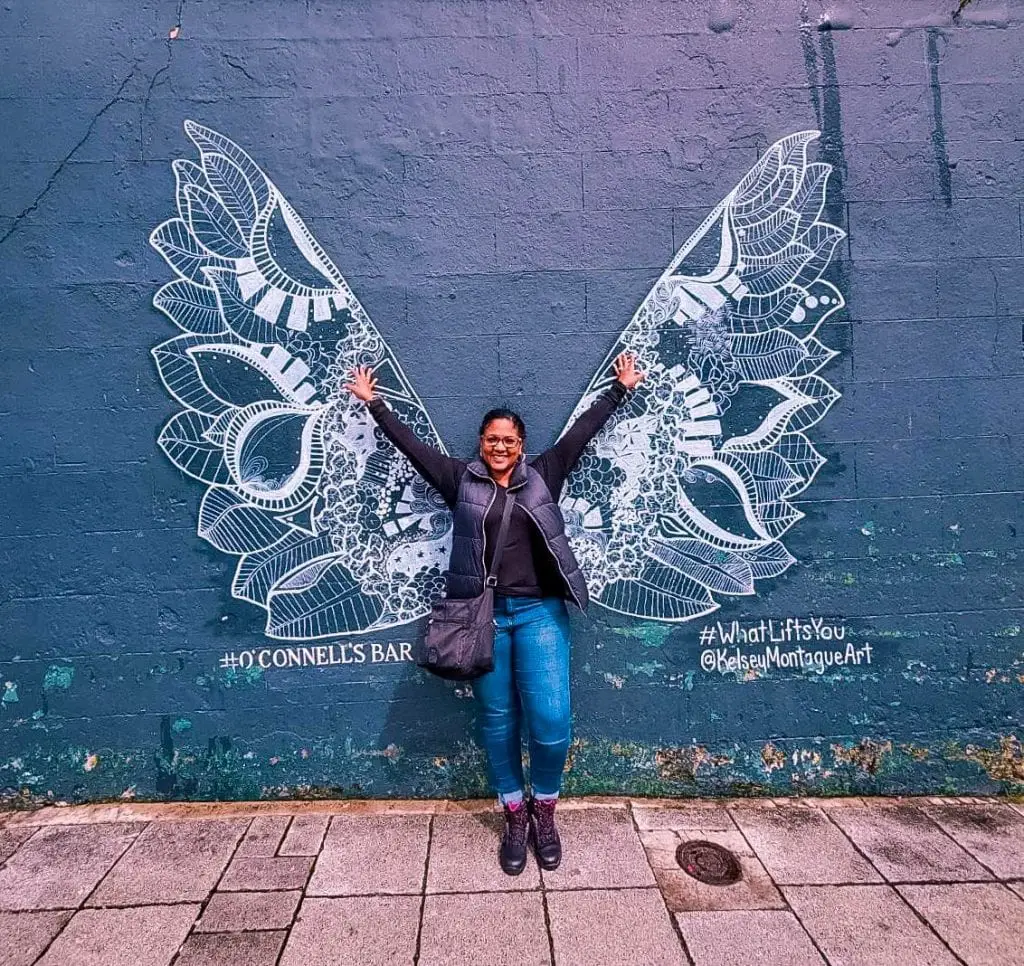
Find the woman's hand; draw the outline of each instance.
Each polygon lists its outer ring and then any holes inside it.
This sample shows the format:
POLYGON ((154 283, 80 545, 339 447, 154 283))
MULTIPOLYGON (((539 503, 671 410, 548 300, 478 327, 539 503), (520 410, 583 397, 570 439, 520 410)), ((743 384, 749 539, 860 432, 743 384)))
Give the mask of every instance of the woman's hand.
POLYGON ((351 382, 345 384, 344 388, 357 398, 365 402, 369 402, 374 398, 375 390, 378 380, 373 377, 373 369, 368 366, 358 366, 350 372, 351 382))
POLYGON ((623 352, 615 359, 613 366, 617 380, 627 389, 632 390, 645 378, 645 373, 637 369, 635 356, 627 352, 623 352))

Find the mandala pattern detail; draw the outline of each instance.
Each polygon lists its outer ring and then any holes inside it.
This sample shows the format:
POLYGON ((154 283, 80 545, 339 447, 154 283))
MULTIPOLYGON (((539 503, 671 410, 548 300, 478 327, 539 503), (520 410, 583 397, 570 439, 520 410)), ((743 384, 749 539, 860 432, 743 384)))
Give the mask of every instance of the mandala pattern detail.
POLYGON ((815 338, 823 322, 844 305, 842 294, 822 277, 844 232, 822 219, 830 165, 808 162, 807 149, 819 132, 806 130, 776 142, 685 243, 649 293, 599 369, 572 417, 579 415, 608 384, 611 360, 624 349, 635 352, 648 376, 589 447, 568 482, 561 503, 572 545, 586 574, 593 601, 611 610, 640 618, 679 622, 696 618, 720 607, 716 595, 753 595, 757 581, 780 575, 794 562, 781 539, 803 515, 789 502, 810 484, 824 460, 806 436, 840 396, 818 373, 836 354, 815 338))
POLYGON ((231 592, 267 610, 266 635, 277 639, 304 640, 381 630, 422 617, 440 590, 449 552, 451 521, 446 507, 375 427, 367 411, 341 387, 353 365, 374 365, 387 401, 425 442, 444 448, 399 365, 341 275, 277 188, 242 149, 220 134, 189 121, 184 129, 199 151, 199 162, 175 160, 177 215, 157 227, 149 240, 178 276, 155 293, 154 303, 182 332, 151 350, 164 386, 183 408, 161 431, 158 444, 177 468, 208 486, 199 508, 198 535, 220 550, 239 557, 231 592))

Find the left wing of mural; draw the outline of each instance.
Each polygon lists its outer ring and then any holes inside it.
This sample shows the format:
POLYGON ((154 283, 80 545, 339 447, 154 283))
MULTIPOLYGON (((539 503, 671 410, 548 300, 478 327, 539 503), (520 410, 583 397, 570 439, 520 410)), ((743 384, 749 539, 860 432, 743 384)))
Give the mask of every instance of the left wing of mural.
POLYGON ((425 614, 439 589, 450 544, 450 516, 440 497, 426 486, 374 425, 366 409, 342 388, 349 369, 360 364, 375 366, 382 395, 423 440, 442 449, 438 435, 396 360, 342 276, 279 190, 242 149, 221 134, 186 120, 185 131, 200 152, 199 162, 175 160, 177 215, 156 228, 149 239, 178 276, 155 293, 154 302, 183 332, 152 349, 163 384, 183 408, 161 431, 158 445, 184 473, 209 485, 199 508, 198 534, 220 550, 240 557, 232 586, 234 596, 266 608, 269 638, 307 640, 374 631, 406 623, 425 614))

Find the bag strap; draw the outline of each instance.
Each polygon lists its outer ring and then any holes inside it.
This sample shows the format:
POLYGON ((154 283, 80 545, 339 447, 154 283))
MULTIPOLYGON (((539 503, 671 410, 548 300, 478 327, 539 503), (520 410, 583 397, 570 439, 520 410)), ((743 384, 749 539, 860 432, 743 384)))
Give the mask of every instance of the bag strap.
POLYGON ((485 587, 495 588, 497 584, 497 576, 503 552, 511 515, 515 502, 515 493, 507 490, 504 507, 498 533, 490 572, 485 580, 485 587))

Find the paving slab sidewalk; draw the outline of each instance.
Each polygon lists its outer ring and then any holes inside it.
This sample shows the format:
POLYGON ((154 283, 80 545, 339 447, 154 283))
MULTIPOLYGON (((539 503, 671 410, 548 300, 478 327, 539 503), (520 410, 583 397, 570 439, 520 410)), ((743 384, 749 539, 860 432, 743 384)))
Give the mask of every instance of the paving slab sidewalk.
POLYGON ((495 860, 502 819, 489 802, 283 802, 55 807, 0 815, 0 966, 309 966, 347 964, 602 966, 813 966, 1024 965, 1024 809, 1018 801, 965 799, 885 799, 682 801, 605 798, 566 800, 558 810, 566 856, 560 870, 541 873, 532 858, 521 877, 504 877, 495 860), (725 847, 735 856, 741 879, 725 886, 701 882, 680 865, 679 854, 697 841, 725 847))

